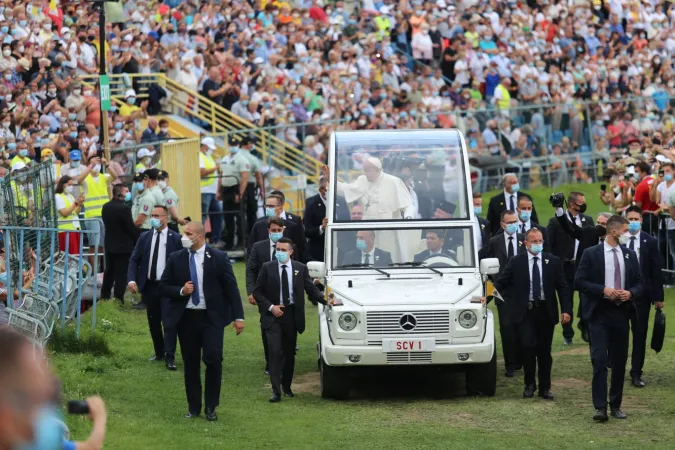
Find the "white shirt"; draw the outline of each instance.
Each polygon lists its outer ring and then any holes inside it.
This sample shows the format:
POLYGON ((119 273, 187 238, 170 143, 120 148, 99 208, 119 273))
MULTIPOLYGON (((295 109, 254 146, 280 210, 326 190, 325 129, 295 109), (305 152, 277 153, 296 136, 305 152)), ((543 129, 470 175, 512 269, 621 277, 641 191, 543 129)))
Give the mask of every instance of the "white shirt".
POLYGON ((518 204, 518 200, 517 193, 513 193, 511 194, 505 191, 504 190, 505 200, 505 209, 508 210, 512 209, 511 206, 511 198, 513 198, 513 202, 514 208, 517 208, 518 204))
POLYGON ((638 262, 640 259, 640 232, 636 233, 638 234, 632 235, 632 233, 626 245, 626 247, 630 249, 631 241, 635 237, 634 242, 633 246, 634 246, 633 250, 634 250, 638 258, 638 262))
POLYGON ((606 241, 603 245, 604 250, 605 268, 605 286, 616 289, 623 289, 625 285, 625 267, 624 256, 619 246, 612 248, 606 241), (621 273, 621 286, 615 286, 614 283, 614 249, 616 249, 621 273))
POLYGON ((275 244, 271 239, 269 240, 270 246, 270 251, 269 249, 270 255, 270 260, 272 260, 275 258, 273 257, 276 246, 276 242, 275 244))
POLYGON ((532 220, 529 220, 526 222, 521 221, 519 225, 519 232, 523 234, 524 234, 528 231, 533 228, 531 221, 532 220))
POLYGON ((362 254, 361 263, 364 264, 366 263, 365 258, 366 260, 366 255, 369 255, 369 262, 367 262, 371 265, 373 265, 375 262, 374 252, 375 248, 374 248, 369 252, 362 252, 362 254))
MULTIPOLYGON (((568 218, 572 224, 576 224, 577 226, 581 227, 581 219, 579 215, 576 216, 576 222, 568 210, 567 214, 568 218)), ((576 260, 578 251, 579 241, 575 239, 575 243, 574 254, 573 259, 576 260)))
POLYGON ((528 263, 530 275, 530 283, 529 298, 531 301, 534 300, 533 295, 533 290, 532 286, 534 261, 535 256, 537 259, 538 257, 537 264, 539 270, 540 280, 540 289, 541 299, 539 300, 544 300, 543 273, 542 259, 541 254, 537 255, 534 255, 528 251, 528 263))
POLYGON ((505 230, 504 232, 505 242, 505 247, 507 255, 508 255, 509 251, 509 245, 511 244, 513 248, 513 254, 514 256, 518 254, 517 241, 518 241, 517 237, 517 233, 514 233, 514 235, 508 235, 505 230))
POLYGON ((474 231, 476 236, 477 248, 481 249, 483 246, 482 232, 481 227, 477 217, 474 223, 474 231))
MULTIPOLYGON (((194 257, 197 275, 199 301, 199 305, 194 305, 191 298, 187 301, 186 309, 202 310, 206 310, 206 305, 203 288, 203 266, 204 262, 205 250, 206 246, 204 245, 194 253, 194 257)), ((188 258, 192 258, 192 251, 188 251, 188 258)), ((183 295, 181 288, 181 295, 183 295)))
POLYGON ((283 291, 281 278, 283 274, 283 267, 286 266, 286 275, 288 280, 289 290, 289 303, 290 305, 294 304, 293 293, 293 270, 291 261, 289 260, 284 264, 278 263, 278 268, 280 283, 280 289, 279 294, 280 304, 283 305, 283 291))
MULTIPOLYGON (((161 279, 165 267, 166 259, 166 249, 168 233, 168 227, 165 227, 163 230, 159 231, 159 237, 160 241, 158 250, 157 265, 156 276, 157 274, 157 280, 161 279)), ((158 232, 154 229, 151 241, 148 272, 148 279, 152 279, 151 268, 152 268, 153 255, 156 243, 156 239, 158 238, 158 232)))
MULTIPOLYGON (((667 182, 663 181, 657 186, 657 190, 660 194, 660 203, 670 205, 674 204, 675 198, 675 183, 672 183, 670 187, 668 187, 667 182)), ((667 230, 671 230, 675 229, 675 220, 668 218, 666 221, 667 230)))

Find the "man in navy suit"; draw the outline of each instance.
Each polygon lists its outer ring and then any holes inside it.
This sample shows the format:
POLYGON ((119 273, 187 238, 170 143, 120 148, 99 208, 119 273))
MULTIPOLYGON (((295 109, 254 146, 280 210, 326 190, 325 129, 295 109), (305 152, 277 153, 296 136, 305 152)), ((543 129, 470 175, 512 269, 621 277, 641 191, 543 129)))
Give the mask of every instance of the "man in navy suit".
MULTIPOLYGON (((319 179, 319 193, 307 200, 303 218, 304 222, 305 233, 307 238, 307 252, 309 261, 324 261, 324 254, 325 232, 328 220, 327 217, 327 202, 326 198, 327 186, 327 181, 324 177, 319 179)), ((338 197, 335 204, 336 214, 336 218, 341 218, 346 221, 350 214, 346 202, 343 198, 338 197)))
POLYGON ((357 232, 356 241, 356 245, 357 249, 346 253, 343 265, 362 264, 378 267, 386 267, 392 263, 392 258, 390 253, 375 247, 375 232, 372 230, 363 230, 357 232))
POLYGON ((168 319, 169 325, 177 327, 184 364, 185 386, 189 410, 186 418, 199 417, 202 407, 201 360, 206 364, 204 399, 206 419, 210 421, 218 420, 215 410, 219 403, 222 380, 222 368, 224 328, 233 321, 237 336, 244 330, 244 311, 232 266, 226 253, 215 249, 205 244, 205 230, 200 222, 190 222, 185 228, 181 242, 184 248, 170 255, 161 280, 161 290, 170 300, 168 319))
POLYGON ((589 333, 593 371, 592 393, 595 412, 592 420, 604 422, 608 420, 607 409, 607 377, 610 345, 612 374, 609 395, 609 404, 612 416, 619 419, 625 419, 626 415, 621 410, 622 397, 628 350, 630 317, 636 313, 636 302, 643 296, 644 284, 639 263, 635 252, 625 247, 631 236, 628 230, 628 221, 623 217, 614 215, 608 220, 606 226, 607 231, 604 243, 585 250, 576 271, 575 288, 585 295, 582 305, 583 318, 587 321, 589 333))
POLYGON ((549 253, 543 253, 544 244, 543 233, 536 227, 527 231, 525 245, 527 252, 513 256, 495 284, 495 288, 503 295, 507 294, 510 320, 517 332, 523 352, 523 362, 525 382, 523 398, 532 398, 536 389, 535 376, 538 364, 539 397, 548 400, 553 400, 555 396, 550 392, 552 363, 551 350, 554 329, 559 317, 558 302, 561 310, 560 321, 564 324, 571 320, 572 305, 566 290, 570 289, 566 282, 561 260, 549 253))
POLYGON ((166 206, 156 205, 151 212, 151 224, 154 229, 143 232, 136 244, 130 259, 127 275, 128 288, 133 293, 141 292, 143 302, 147 307, 147 318, 155 352, 150 361, 165 361, 168 370, 176 370, 175 361, 175 353, 177 336, 175 327, 167 325, 168 301, 160 292, 159 284, 169 256, 173 252, 181 249, 181 236, 167 228, 168 212, 166 206), (162 332, 162 324, 164 320, 164 332, 162 332))
POLYGON ((629 224, 629 230, 630 236, 627 247, 635 252, 639 260, 644 282, 644 294, 634 302, 637 314, 631 317, 631 327, 633 335, 633 342, 630 373, 632 385, 639 388, 644 387, 645 383, 642 377, 642 370, 644 365, 647 335, 650 311, 652 303, 657 310, 663 308, 664 298, 662 267, 662 259, 659 252, 657 239, 641 230, 642 220, 642 210, 637 206, 631 206, 624 211, 629 224))

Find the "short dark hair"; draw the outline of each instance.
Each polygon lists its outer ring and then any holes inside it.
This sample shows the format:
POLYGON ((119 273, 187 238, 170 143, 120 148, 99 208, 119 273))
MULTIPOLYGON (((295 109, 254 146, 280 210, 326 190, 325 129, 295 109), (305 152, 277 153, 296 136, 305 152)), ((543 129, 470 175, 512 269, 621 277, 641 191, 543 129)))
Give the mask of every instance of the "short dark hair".
POLYGON ((618 228, 622 225, 627 224, 629 223, 627 219, 625 217, 617 215, 613 215, 613 216, 609 218, 606 225, 606 229, 609 231, 618 228))
POLYGON ((503 211, 500 216, 500 221, 503 222, 506 215, 513 215, 517 216, 517 214, 512 210, 508 209, 504 211, 503 211))
POLYGON ((159 208, 163 210, 166 213, 168 213, 168 208, 166 206, 162 205, 159 205, 157 204, 153 206, 153 210, 155 208, 159 208))
POLYGON ((123 189, 128 188, 124 185, 122 184, 118 184, 113 186, 112 193, 113 198, 120 197, 123 189))
POLYGON ((528 196, 520 196, 517 201, 517 205, 519 206, 521 201, 526 201, 532 204, 533 206, 533 200, 528 196))
POLYGON ((472 198, 474 199, 478 198, 482 198, 481 194, 478 192, 473 192, 472 194, 472 198))
POLYGON ((532 234, 536 233, 540 233, 542 236, 543 238, 543 234, 541 230, 537 228, 531 227, 526 233, 526 239, 532 234))
POLYGON ((276 196, 280 198, 282 202, 282 206, 285 202, 286 198, 283 192, 279 190, 274 190, 270 192, 270 196, 276 196))
POLYGON ((293 241, 289 238, 285 237, 283 237, 277 241, 277 244, 281 243, 282 244, 289 244, 291 249, 294 249, 294 245, 293 241))
POLYGON ((285 202, 284 203, 284 199, 280 196, 273 193, 274 191, 273 192, 267 195, 267 199, 273 198, 278 201, 276 202, 278 203, 277 206, 283 206, 285 202))
POLYGON ((626 209, 625 212, 625 216, 626 216, 631 212, 635 212, 639 214, 640 215, 642 215, 642 210, 639 206, 635 205, 632 205, 626 209))
POLYGON ((575 202, 577 201, 579 197, 583 197, 584 195, 583 193, 574 191, 575 192, 570 192, 570 194, 568 196, 568 204, 571 203, 575 202))
POLYGON ((641 172, 646 174, 649 175, 651 174, 651 166, 647 163, 643 161, 641 162, 637 163, 635 167, 641 171, 641 172))
POLYGON ((285 227, 285 224, 284 219, 276 217, 272 217, 268 219, 267 229, 268 227, 268 230, 271 226, 271 225, 275 224, 282 227, 285 227))
POLYGON ((674 164, 670 162, 667 162, 663 164, 659 167, 662 169, 666 167, 670 167, 673 170, 675 170, 675 166, 674 164))

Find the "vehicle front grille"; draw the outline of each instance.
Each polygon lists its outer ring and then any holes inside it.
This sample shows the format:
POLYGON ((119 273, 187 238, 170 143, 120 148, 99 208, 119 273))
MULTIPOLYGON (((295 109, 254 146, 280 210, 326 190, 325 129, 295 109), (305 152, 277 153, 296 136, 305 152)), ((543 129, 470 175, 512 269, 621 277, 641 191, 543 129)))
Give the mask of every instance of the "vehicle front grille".
POLYGON ((411 364, 432 363, 432 352, 390 352, 386 354, 387 356, 387 364, 411 364))
POLYGON ((435 311, 420 311, 414 312, 402 311, 368 312, 366 318, 366 331, 368 335, 414 335, 427 334, 431 335, 436 334, 448 334, 450 330, 450 314, 448 310, 439 310, 435 311), (415 323, 414 329, 403 329, 401 322, 403 316, 413 316, 415 323))

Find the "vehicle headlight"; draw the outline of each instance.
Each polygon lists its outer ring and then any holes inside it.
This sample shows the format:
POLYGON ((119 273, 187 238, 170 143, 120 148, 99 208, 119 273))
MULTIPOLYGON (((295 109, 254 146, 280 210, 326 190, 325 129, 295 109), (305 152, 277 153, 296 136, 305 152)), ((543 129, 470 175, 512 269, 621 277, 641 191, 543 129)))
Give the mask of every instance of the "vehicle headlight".
POLYGON ((341 314, 338 320, 339 327, 346 331, 351 331, 356 327, 357 323, 357 319, 354 314, 349 312, 344 312, 346 313, 341 314))
POLYGON ((468 329, 474 327, 477 322, 477 316, 474 311, 468 310, 460 312, 458 320, 460 325, 464 328, 468 329))

